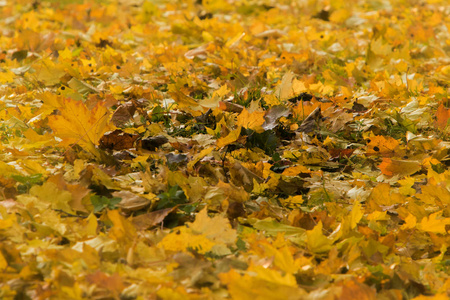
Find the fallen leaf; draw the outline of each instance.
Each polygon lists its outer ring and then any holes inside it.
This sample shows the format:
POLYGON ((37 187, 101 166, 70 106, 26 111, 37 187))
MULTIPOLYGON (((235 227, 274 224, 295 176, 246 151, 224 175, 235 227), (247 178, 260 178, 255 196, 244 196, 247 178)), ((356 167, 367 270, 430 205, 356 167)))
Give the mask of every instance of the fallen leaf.
POLYGON ((401 177, 408 176, 413 174, 421 170, 421 165, 419 162, 403 160, 398 160, 387 158, 383 158, 382 163, 378 166, 383 174, 388 176, 392 176, 397 175, 401 177))
POLYGON ((312 252, 317 253, 322 253, 330 250, 332 246, 333 242, 333 241, 325 236, 322 231, 323 226, 321 221, 319 221, 319 223, 315 226, 313 230, 307 231, 306 230, 307 239, 307 243, 308 247, 312 252))
POLYGON ((100 138, 99 143, 100 147, 107 149, 116 150, 122 150, 127 149, 134 148, 134 143, 140 135, 127 133, 117 129, 111 132, 106 133, 100 138))
POLYGON ((270 108, 270 110, 265 114, 264 119, 265 120, 263 124, 262 123, 262 128, 265 130, 271 130, 275 128, 278 124, 277 125, 277 120, 282 117, 288 117, 290 113, 290 109, 282 105, 278 105, 270 108))
POLYGON ((246 108, 244 108, 237 118, 237 125, 246 128, 253 130, 257 132, 262 132, 265 130, 261 127, 265 122, 265 121, 264 117, 265 113, 256 111, 251 113, 248 112, 246 108))
POLYGON ((308 133, 312 132, 317 129, 318 129, 319 120, 321 115, 321 111, 320 106, 319 106, 307 116, 299 127, 298 130, 302 132, 308 133))
POLYGON ((163 145, 169 141, 168 138, 162 135, 160 135, 153 137, 145 138, 140 141, 141 143, 141 147, 146 150, 153 151, 154 151, 159 147, 163 145))
POLYGON ((129 212, 136 211, 144 208, 150 205, 152 202, 150 199, 143 197, 140 196, 128 191, 123 190, 121 191, 117 191, 111 194, 115 197, 121 198, 122 199, 118 205, 117 203, 117 207, 121 207, 124 211, 129 212))
POLYGON ((238 128, 232 131, 226 136, 218 139, 216 144, 218 148, 221 148, 237 141, 240 136, 241 131, 241 127, 238 127, 238 128))
POLYGON ((125 124, 131 120, 132 120, 134 114, 136 110, 136 109, 135 105, 131 102, 126 102, 126 103, 119 105, 112 115, 111 120, 114 124, 115 126, 120 127, 125 126, 125 124))
POLYGON ((441 234, 447 234, 450 229, 448 228, 450 224, 450 218, 443 218, 442 216, 442 212, 437 212, 432 214, 431 214, 427 217, 423 218, 421 222, 418 224, 417 228, 423 231, 441 234))
POLYGON ((441 103, 438 108, 436 114, 436 118, 435 124, 440 130, 444 130, 448 125, 448 121, 450 117, 450 109, 446 108, 443 103, 441 103))
POLYGON ((133 217, 132 222, 138 231, 139 230, 145 230, 157 225, 163 222, 166 217, 171 213, 177 210, 178 206, 174 206, 174 207, 158 210, 143 214, 133 217))
POLYGON ((98 144, 100 139, 106 131, 112 129, 112 127, 109 123, 109 111, 99 102, 92 110, 88 110, 86 106, 82 102, 66 98, 62 103, 64 108, 61 112, 61 115, 49 116, 49 124, 57 136, 62 139, 61 145, 66 146, 72 144, 78 144, 92 152, 96 152, 94 146, 98 144))
POLYGON ((369 155, 381 155, 385 156, 387 155, 391 155, 396 151, 397 151, 400 143, 395 139, 391 137, 378 136, 370 137, 370 141, 367 145, 367 149, 366 153, 369 155))

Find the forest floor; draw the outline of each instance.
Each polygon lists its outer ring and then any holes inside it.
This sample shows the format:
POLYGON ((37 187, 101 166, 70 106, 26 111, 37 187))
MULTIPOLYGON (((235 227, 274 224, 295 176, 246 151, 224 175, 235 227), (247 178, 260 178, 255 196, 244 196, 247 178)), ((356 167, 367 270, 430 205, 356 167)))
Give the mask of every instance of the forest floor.
POLYGON ((348 299, 448 299, 450 288, 450 155, 450 99, 450 7, 446 0, 288 1, 282 0, 124 1, 0 1, 0 299, 348 299))

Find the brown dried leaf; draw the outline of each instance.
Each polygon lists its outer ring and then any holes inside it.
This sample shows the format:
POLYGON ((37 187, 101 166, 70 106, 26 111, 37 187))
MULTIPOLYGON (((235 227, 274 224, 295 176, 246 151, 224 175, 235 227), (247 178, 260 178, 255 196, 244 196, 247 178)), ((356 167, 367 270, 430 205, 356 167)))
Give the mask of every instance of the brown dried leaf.
POLYGON ((177 210, 178 206, 173 207, 159 210, 148 213, 142 214, 133 218, 132 221, 137 230, 145 230, 157 225, 164 221, 165 218, 171 213, 177 210))
POLYGON ((150 205, 152 201, 151 200, 137 195, 131 192, 127 191, 118 191, 111 194, 115 197, 123 198, 122 199, 122 200, 117 206, 121 208, 126 212, 136 211, 144 208, 150 205))

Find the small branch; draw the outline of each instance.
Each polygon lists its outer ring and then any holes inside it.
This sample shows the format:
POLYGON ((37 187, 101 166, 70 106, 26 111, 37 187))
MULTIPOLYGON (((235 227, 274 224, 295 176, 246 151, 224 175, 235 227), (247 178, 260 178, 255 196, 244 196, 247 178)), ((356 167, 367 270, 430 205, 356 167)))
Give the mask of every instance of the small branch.
POLYGON ((85 219, 88 217, 86 216, 82 216, 69 213, 64 211, 60 209, 55 209, 53 210, 62 214, 65 214, 65 216, 60 216, 64 218, 73 217, 85 219))

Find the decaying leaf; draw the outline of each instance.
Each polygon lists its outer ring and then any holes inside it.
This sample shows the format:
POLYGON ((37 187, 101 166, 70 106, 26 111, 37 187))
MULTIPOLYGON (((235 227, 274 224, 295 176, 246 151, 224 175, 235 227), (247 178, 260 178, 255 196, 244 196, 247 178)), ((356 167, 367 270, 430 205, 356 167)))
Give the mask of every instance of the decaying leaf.
POLYGON ((167 137, 160 135, 153 137, 145 138, 141 140, 141 145, 143 149, 151 151, 154 151, 159 147, 163 145, 168 142, 168 141, 167 137))
POLYGON ((318 128, 318 124, 320 117, 321 110, 318 106, 316 109, 307 116, 299 127, 299 131, 303 132, 308 133, 312 132, 318 128))
POLYGON ((166 217, 171 213, 177 210, 178 206, 174 206, 174 207, 162 209, 160 210, 149 212, 151 213, 142 214, 133 218, 132 221, 135 227, 139 230, 144 230, 150 228, 159 224, 163 222, 165 218, 166 217))
POLYGON ((118 150, 122 150, 127 149, 134 148, 134 143, 139 136, 135 134, 134 135, 129 133, 124 132, 120 130, 115 130, 105 134, 100 138, 99 143, 100 147, 107 149, 118 150))
POLYGON ((130 192, 126 191, 118 191, 111 194, 115 197, 121 198, 121 202, 117 205, 125 211, 131 212, 129 211, 136 211, 144 208, 150 205, 152 201, 150 199, 142 197, 130 192))
POLYGON ((117 108, 114 112, 111 118, 111 120, 114 124, 115 126, 120 127, 124 126, 124 125, 132 119, 136 109, 135 105, 131 102, 127 102, 123 104, 117 107, 117 108))

